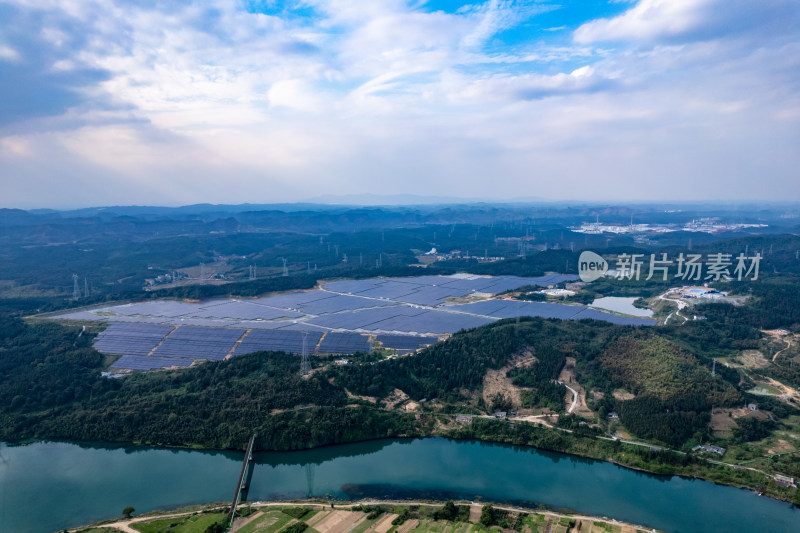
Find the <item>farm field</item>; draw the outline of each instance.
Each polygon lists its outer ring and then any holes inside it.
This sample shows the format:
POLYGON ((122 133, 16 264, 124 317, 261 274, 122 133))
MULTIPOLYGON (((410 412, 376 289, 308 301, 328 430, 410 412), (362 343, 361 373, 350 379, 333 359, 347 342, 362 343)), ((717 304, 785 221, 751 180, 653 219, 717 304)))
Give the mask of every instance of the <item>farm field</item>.
MULTIPOLYGON (((631 525, 585 517, 570 517, 548 512, 522 513, 495 509, 495 523, 488 526, 480 521, 483 505, 460 506, 462 511, 455 520, 436 518, 437 506, 428 504, 424 506, 410 505, 349 506, 335 509, 323 507, 319 510, 296 506, 280 508, 276 506, 254 508, 252 514, 237 519, 231 531, 238 533, 293 533, 299 531, 307 533, 484 533, 499 526, 504 530, 526 533, 566 533, 577 532, 602 533, 636 533, 642 531, 631 525), (410 513, 408 509, 417 509, 410 513), (419 515, 415 519, 410 515, 419 515), (400 519, 401 514, 407 518, 400 519)), ((142 531, 173 531, 177 533, 195 530, 190 528, 201 523, 196 514, 183 519, 175 518, 136 524, 135 529, 142 531), (175 524, 171 528, 165 529, 169 523, 175 524)))

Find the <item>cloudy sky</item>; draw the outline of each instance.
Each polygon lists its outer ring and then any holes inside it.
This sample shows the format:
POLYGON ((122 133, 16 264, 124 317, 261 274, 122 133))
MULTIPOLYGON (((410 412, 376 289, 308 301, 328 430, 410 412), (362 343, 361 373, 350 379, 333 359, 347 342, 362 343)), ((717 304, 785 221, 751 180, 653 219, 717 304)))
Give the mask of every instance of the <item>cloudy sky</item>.
POLYGON ((0 0, 0 207, 70 207, 101 205, 273 202, 304 200, 324 195, 411 194, 484 199, 538 198, 556 200, 800 200, 800 3, 794 0, 485 1, 429 0, 210 0, 204 1, 0 0))

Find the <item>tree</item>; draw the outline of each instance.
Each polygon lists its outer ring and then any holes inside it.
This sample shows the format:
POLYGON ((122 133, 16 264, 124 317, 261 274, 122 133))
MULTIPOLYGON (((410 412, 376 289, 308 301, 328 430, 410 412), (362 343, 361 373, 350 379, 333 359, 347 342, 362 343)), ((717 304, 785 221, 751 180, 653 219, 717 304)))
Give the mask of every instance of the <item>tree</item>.
POLYGON ((494 509, 491 505, 487 505, 483 507, 480 519, 480 524, 488 528, 494 524, 495 518, 495 514, 494 509))
POLYGON ((128 506, 123 509, 122 513, 125 518, 130 518, 132 513, 135 511, 134 507, 130 506, 128 506))
POLYGON ((452 521, 456 518, 457 514, 457 509, 453 501, 447 501, 442 509, 438 510, 434 512, 434 520, 445 520, 452 521))
POLYGON ((210 524, 206 529, 204 533, 224 533, 225 529, 225 527, 222 523, 218 522, 217 522, 210 524))
POLYGON ((443 511, 444 514, 447 520, 454 520, 457 514, 457 510, 453 501, 447 501, 444 506, 443 511))

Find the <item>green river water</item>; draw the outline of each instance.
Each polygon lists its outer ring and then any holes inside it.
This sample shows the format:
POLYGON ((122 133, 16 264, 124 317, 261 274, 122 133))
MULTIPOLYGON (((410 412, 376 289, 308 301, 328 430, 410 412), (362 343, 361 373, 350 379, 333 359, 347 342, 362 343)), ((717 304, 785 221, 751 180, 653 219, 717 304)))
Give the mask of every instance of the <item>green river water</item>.
MULTIPOLYGON (((671 532, 800 532, 800 509, 747 491, 702 481, 649 475, 601 462, 514 446, 431 438, 427 439, 371 441, 296 452, 257 453, 248 499, 252 501, 315 496, 341 499, 378 498, 465 499, 548 506, 618 519, 671 532)), ((189 504, 231 500, 244 453, 79 445, 68 443, 41 442, 25 446, 0 446, 0 533, 48 532, 119 516, 124 506, 134 506, 138 513, 189 504)))

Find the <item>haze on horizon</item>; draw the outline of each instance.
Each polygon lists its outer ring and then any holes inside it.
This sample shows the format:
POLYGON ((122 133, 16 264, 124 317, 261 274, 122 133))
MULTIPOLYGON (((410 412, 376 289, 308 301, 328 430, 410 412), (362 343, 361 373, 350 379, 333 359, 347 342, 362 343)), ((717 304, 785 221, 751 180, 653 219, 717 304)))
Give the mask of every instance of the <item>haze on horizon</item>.
POLYGON ((0 207, 81 207, 95 205, 182 205, 196 203, 268 203, 301 201, 333 195, 412 195, 497 201, 521 198, 586 201, 800 201, 800 11, 795 0, 664 0, 561 2, 520 0, 458 1, 251 0, 127 3, 110 0, 0 0, 0 183, 0 207))

